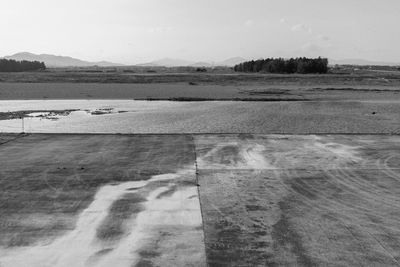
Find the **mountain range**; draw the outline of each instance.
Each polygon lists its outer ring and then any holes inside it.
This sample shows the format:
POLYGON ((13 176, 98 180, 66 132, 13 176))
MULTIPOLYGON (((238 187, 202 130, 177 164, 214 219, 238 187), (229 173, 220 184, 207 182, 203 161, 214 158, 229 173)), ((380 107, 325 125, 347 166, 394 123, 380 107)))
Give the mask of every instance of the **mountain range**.
MULTIPOLYGON (((27 52, 21 52, 13 55, 3 57, 6 59, 23 60, 44 62, 47 67, 87 67, 94 66, 105 67, 124 66, 124 64, 114 63, 105 61, 93 62, 86 61, 71 57, 65 56, 59 56, 48 54, 35 54, 27 52)), ((223 61, 215 62, 199 61, 199 62, 173 58, 165 58, 158 60, 135 65, 136 66, 155 66, 176 67, 180 66, 203 67, 224 66, 231 67, 235 65, 248 60, 241 57, 233 57, 223 61)), ((371 61, 360 59, 345 59, 341 60, 329 59, 330 66, 337 64, 342 65, 346 64, 353 65, 375 65, 398 66, 400 63, 375 61, 371 61)))
POLYGON ((399 66, 400 64, 400 63, 392 62, 376 61, 372 61, 361 59, 343 59, 341 60, 329 59, 329 64, 332 65, 338 64, 339 65, 361 65, 359 66, 365 65, 363 66, 367 65, 374 66, 372 65, 379 66, 377 65, 384 66, 399 66))
POLYGON ((19 61, 23 60, 44 62, 47 67, 81 67, 98 66, 103 67, 118 66, 122 66, 123 64, 112 63, 106 61, 94 62, 90 62, 66 56, 59 56, 48 54, 41 54, 39 55, 27 52, 21 52, 13 55, 3 57, 6 59, 11 59, 19 61))
MULTIPOLYGON (((240 63, 249 60, 241 57, 235 57, 223 61, 217 62, 197 62, 178 59, 165 58, 147 63, 143 64, 137 64, 140 66, 164 66, 169 67, 184 66, 201 67, 224 66, 232 67, 240 63)), ((361 59, 343 59, 341 60, 329 59, 329 64, 332 65, 338 64, 339 65, 358 65, 362 66, 368 65, 395 66, 399 66, 400 64, 395 62, 373 61, 361 59)))
POLYGON ((247 59, 240 57, 235 57, 224 60, 225 61, 212 62, 200 61, 202 62, 191 61, 179 59, 169 58, 165 58, 158 60, 142 64, 138 64, 138 66, 157 66, 174 67, 181 66, 202 67, 222 66, 226 66, 231 67, 242 62, 246 61, 247 59))
MULTIPOLYGON (((46 66, 51 68, 64 67, 85 67, 96 66, 103 67, 124 66, 124 64, 114 63, 105 61, 93 62, 86 61, 71 57, 65 56, 60 56, 48 54, 35 54, 27 52, 22 52, 12 55, 3 57, 6 59, 11 59, 21 61, 21 60, 36 61, 44 62, 46 66)), ((179 59, 167 58, 162 59, 146 63, 138 64, 135 66, 162 66, 169 67, 186 66, 201 67, 224 66, 228 66, 230 67, 247 60, 240 57, 235 57, 223 61, 217 62, 198 62, 179 59)))

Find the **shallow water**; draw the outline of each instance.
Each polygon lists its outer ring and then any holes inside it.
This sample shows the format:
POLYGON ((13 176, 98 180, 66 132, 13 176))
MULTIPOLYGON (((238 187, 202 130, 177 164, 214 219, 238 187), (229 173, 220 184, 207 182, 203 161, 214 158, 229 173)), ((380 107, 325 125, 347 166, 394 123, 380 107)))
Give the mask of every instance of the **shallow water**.
POLYGON ((114 127, 115 123, 124 118, 135 117, 130 113, 150 113, 168 109, 175 109, 183 107, 188 104, 168 101, 145 101, 123 100, 20 100, 12 101, 0 101, 0 112, 31 111, 23 119, 0 120, 0 132, 57 132, 67 133, 74 132, 80 133, 85 132, 101 133, 130 132, 128 125, 124 126, 114 127), (50 111, 63 111, 66 110, 73 110, 65 114, 58 112, 55 113, 50 111), (108 122, 113 121, 112 125, 108 122))
POLYGON ((29 111, 24 119, 0 120, 0 132, 54 133, 252 133, 273 134, 348 133, 400 133, 400 102, 364 101, 322 101, 274 102, 211 101, 194 102, 112 100, 11 100, 9 101, 0 101, 0 112, 29 111), (35 113, 45 111, 58 111, 54 113, 35 113), (63 109, 69 112, 62 113, 63 109))

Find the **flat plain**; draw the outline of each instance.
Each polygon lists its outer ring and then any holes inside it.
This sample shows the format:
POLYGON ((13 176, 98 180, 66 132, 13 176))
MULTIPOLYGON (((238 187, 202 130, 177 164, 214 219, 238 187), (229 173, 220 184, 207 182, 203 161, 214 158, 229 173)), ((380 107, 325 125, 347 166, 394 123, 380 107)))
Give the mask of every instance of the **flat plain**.
POLYGON ((251 133, 274 134, 326 134, 333 133, 398 134, 400 130, 400 71, 352 70, 321 75, 277 74, 201 73, 126 73, 121 70, 91 72, 84 69, 58 70, 54 69, 45 72, 27 73, 0 73, 0 100, 11 101, 35 101, 36 105, 23 102, 18 109, 4 102, 0 102, 0 132, 21 131, 21 122, 4 122, 10 118, 20 118, 33 111, 43 112, 49 109, 61 113, 71 108, 84 111, 89 102, 96 109, 116 109, 124 113, 110 114, 103 116, 82 116, 72 121, 60 119, 37 127, 26 122, 27 132, 111 133, 251 133), (78 100, 87 102, 80 106, 73 103, 78 100), (59 106, 45 101, 61 101, 59 106), (120 105, 118 101, 127 101, 120 105), (140 100, 147 102, 145 106, 140 100))
POLYGON ((400 71, 355 71, 322 75, 218 74, 168 73, 154 74, 65 70, 51 70, 43 73, 0 74, 0 235, 0 266, 44 267, 49 266, 394 266, 400 266, 400 162, 400 71), (25 129, 32 133, 17 134, 21 131, 21 117, 25 117, 25 129), (30 120, 43 123, 29 125, 30 120))
POLYGON ((101 69, 95 71, 88 69, 50 69, 44 72, 0 73, 0 100, 57 99, 121 99, 154 100, 197 101, 213 100, 272 101, 342 100, 388 100, 399 99, 400 71, 353 70, 337 71, 327 74, 268 74, 232 73, 231 71, 198 73, 194 72, 161 73, 126 73, 118 69, 114 69, 110 72, 101 69))

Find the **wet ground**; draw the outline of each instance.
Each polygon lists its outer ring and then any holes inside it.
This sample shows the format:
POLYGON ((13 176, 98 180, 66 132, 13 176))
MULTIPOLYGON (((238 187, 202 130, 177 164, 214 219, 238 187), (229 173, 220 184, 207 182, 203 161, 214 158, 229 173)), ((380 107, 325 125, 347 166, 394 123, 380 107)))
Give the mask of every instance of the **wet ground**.
POLYGON ((0 139, 0 266, 206 266, 327 266, 398 266, 400 261, 400 151, 400 137, 396 135, 256 135, 249 134, 209 135, 87 135, 65 134, 27 134, 23 135, 1 134, 0 139))
POLYGON ((253 102, 231 101, 180 102, 166 101, 101 100, 20 100, 0 101, 0 132, 55 133, 158 133, 245 133, 282 134, 371 133, 396 134, 400 133, 400 100, 394 99, 359 101, 311 101, 253 102))

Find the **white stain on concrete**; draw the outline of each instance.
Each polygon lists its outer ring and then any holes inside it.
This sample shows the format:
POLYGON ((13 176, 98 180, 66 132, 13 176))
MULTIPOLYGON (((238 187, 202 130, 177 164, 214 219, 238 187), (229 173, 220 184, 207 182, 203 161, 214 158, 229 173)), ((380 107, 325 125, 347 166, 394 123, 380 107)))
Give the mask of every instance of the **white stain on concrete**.
POLYGON ((153 247, 157 242, 157 247, 152 248, 161 255, 156 258, 151 260, 155 266, 205 266, 205 252, 203 242, 203 237, 196 228, 201 227, 202 223, 198 198, 190 198, 197 193, 197 189, 193 187, 184 188, 174 193, 170 196, 158 199, 157 196, 170 188, 166 187, 161 187, 153 191, 148 197, 144 211, 140 213, 131 228, 130 233, 114 250, 103 259, 99 261, 98 266, 130 266, 140 260, 140 252, 146 250, 146 246, 153 247), (181 234, 185 232, 190 233, 182 241, 181 234), (198 240, 194 240, 190 235, 194 235, 198 240), (165 237, 160 236, 161 231, 165 237))
POLYGON ((180 187, 172 194, 162 198, 156 198, 162 193, 170 189, 180 179, 185 179, 185 175, 193 175, 193 169, 173 174, 158 175, 147 181, 134 181, 113 185, 105 185, 97 192, 92 203, 79 216, 75 229, 47 245, 36 245, 31 247, 13 248, 0 253, 0 267, 36 267, 99 266, 131 266, 140 260, 140 252, 155 240, 162 245, 156 248, 160 256, 152 260, 156 262, 161 260, 171 265, 182 266, 190 264, 205 265, 205 256, 204 239, 202 231, 198 230, 202 224, 202 220, 196 185, 180 187), (110 247, 105 247, 111 252, 102 254, 105 248, 96 238, 96 230, 107 216, 112 205, 132 188, 145 188, 149 186, 147 200, 144 204, 144 211, 140 212, 135 220, 131 221, 131 228, 123 240, 110 247), (163 238, 158 235, 164 231, 170 234, 163 238), (171 246, 181 247, 181 249, 170 250, 171 246))
POLYGON ((334 142, 325 143, 317 142, 313 145, 318 148, 330 154, 335 156, 339 159, 341 159, 347 161, 357 161, 355 162, 362 160, 362 159, 359 155, 358 151, 359 147, 346 145, 338 143, 332 143, 334 142))
POLYGON ((267 159, 264 154, 265 150, 265 145, 259 144, 253 142, 249 143, 231 142, 224 142, 221 144, 219 144, 214 147, 204 155, 197 159, 198 166, 201 168, 222 169, 256 169, 254 170, 264 169, 265 170, 274 169, 274 167, 267 159), (236 147, 238 151, 224 151, 224 148, 230 148, 236 147))
POLYGON ((266 150, 265 149, 264 145, 256 144, 251 144, 241 149, 241 153, 240 154, 244 161, 240 166, 241 168, 256 169, 274 169, 274 168, 262 153, 266 150))

